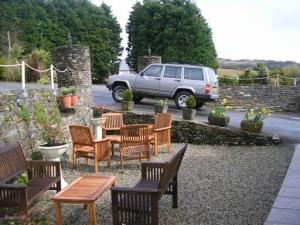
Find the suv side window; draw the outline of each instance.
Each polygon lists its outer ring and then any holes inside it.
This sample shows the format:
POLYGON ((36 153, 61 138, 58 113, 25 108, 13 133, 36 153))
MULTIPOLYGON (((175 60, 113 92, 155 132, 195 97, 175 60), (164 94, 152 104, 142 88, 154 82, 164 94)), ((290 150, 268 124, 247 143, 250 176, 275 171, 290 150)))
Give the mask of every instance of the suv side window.
POLYGON ((180 79, 181 77, 181 67, 166 66, 164 73, 164 78, 169 78, 180 79))
POLYGON ((150 66, 147 70, 146 69, 143 73, 144 76, 155 77, 160 77, 160 76, 163 66, 156 65, 152 65, 154 66, 150 66))
POLYGON ((184 71, 184 79, 191 80, 199 80, 203 81, 204 79, 203 73, 203 69, 199 68, 186 68, 185 66, 184 71))

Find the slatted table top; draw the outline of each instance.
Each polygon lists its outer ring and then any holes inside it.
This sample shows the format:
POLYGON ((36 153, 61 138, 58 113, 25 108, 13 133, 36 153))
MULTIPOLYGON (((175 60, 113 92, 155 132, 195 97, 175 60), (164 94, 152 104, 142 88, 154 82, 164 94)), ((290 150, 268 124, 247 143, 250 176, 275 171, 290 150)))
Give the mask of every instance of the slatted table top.
POLYGON ((97 200, 105 191, 115 184, 116 180, 116 176, 91 176, 83 175, 74 181, 70 184, 64 189, 51 198, 55 201, 66 202, 93 202, 97 200))

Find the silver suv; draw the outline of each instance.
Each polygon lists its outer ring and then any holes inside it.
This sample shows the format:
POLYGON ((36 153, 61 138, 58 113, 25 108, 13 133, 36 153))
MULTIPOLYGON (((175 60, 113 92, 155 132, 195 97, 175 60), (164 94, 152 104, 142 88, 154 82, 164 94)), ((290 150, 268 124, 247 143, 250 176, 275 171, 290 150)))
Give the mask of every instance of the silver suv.
POLYGON ((214 101, 218 99, 218 84, 217 77, 213 69, 207 67, 192 65, 170 64, 151 64, 144 69, 138 74, 116 75, 109 76, 106 80, 108 89, 112 91, 112 96, 115 101, 118 102, 122 101, 123 90, 130 89, 134 92, 134 101, 137 102, 141 101, 145 97, 150 97, 171 98, 175 100, 175 103, 178 108, 182 108, 186 107, 186 101, 189 96, 194 95, 197 101, 196 108, 200 108, 206 101, 214 101))

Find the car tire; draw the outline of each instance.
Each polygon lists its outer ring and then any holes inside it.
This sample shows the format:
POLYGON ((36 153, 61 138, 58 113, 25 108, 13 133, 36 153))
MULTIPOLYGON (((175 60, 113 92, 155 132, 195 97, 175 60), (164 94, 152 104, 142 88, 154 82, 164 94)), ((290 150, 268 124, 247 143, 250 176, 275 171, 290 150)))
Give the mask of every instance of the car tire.
POLYGON ((113 88, 112 95, 113 98, 115 102, 120 103, 123 99, 123 97, 122 97, 125 90, 129 89, 128 88, 122 85, 117 85, 117 86, 113 88))
POLYGON ((175 99, 175 103, 177 108, 181 109, 186 108, 186 99, 192 95, 192 93, 187 91, 180 91, 177 95, 176 93, 175 99))
POLYGON ((140 103, 143 99, 145 97, 138 95, 134 95, 133 99, 135 103, 140 103))
POLYGON ((204 104, 204 102, 197 102, 195 108, 196 109, 200 109, 204 104))

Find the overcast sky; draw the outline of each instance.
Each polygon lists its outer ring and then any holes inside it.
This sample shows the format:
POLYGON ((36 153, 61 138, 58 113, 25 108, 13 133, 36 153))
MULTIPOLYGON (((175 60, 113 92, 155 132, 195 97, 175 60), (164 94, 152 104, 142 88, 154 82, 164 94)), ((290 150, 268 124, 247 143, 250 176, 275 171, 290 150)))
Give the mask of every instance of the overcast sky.
MULTIPOLYGON (((203 15, 206 19, 213 32, 213 38, 216 48, 219 57, 234 59, 259 59, 288 60, 300 62, 300 0, 195 0, 203 15)), ((91 0, 94 4, 99 5, 103 2, 110 6, 113 13, 117 18, 123 30, 122 36, 123 40, 122 44, 123 48, 127 46, 127 35, 125 31, 125 26, 127 22, 131 8, 138 0, 91 0)), ((126 51, 122 57, 127 55, 126 51)))

